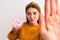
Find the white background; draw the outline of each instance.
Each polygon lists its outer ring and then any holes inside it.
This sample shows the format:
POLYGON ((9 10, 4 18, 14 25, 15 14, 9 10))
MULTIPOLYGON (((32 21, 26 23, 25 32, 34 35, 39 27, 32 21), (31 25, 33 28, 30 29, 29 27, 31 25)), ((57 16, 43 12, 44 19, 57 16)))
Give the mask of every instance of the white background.
POLYGON ((24 21, 25 22, 26 21, 25 16, 25 8, 26 4, 27 4, 32 1, 34 1, 38 3, 40 5, 42 13, 44 13, 44 0, 0 0, 0 40, 8 40, 7 37, 8 32, 11 30, 12 26, 11 23, 10 25, 11 20, 18 18, 24 21))

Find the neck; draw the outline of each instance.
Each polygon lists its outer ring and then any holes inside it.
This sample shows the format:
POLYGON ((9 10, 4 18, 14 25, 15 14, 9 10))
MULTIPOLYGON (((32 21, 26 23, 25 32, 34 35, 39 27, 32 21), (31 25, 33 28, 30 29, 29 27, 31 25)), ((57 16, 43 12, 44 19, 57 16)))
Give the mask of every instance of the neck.
POLYGON ((37 23, 30 23, 28 24, 33 26, 39 24, 37 23))

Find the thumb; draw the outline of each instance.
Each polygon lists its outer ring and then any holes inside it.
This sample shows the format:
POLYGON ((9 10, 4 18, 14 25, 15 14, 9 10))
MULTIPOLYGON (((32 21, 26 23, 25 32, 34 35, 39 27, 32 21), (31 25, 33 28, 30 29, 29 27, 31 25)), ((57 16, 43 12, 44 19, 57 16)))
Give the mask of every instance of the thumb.
POLYGON ((41 33, 46 32, 45 20, 45 18, 40 12, 40 24, 39 22, 40 26, 40 31, 43 32, 41 33))

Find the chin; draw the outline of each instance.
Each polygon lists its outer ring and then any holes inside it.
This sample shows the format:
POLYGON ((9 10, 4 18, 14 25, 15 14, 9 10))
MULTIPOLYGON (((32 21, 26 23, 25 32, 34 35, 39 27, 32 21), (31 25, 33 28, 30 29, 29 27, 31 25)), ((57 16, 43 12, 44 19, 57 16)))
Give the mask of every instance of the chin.
POLYGON ((34 22, 29 22, 32 24, 34 24, 34 22))

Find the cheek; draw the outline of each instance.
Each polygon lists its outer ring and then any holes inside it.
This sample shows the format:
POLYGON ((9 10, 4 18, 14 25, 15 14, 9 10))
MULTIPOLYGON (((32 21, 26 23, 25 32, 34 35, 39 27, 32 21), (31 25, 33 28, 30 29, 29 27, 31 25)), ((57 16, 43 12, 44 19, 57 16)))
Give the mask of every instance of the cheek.
POLYGON ((37 15, 35 17, 37 21, 39 19, 39 15, 37 15))
POLYGON ((26 17, 29 21, 30 17, 30 16, 26 16, 26 17))

